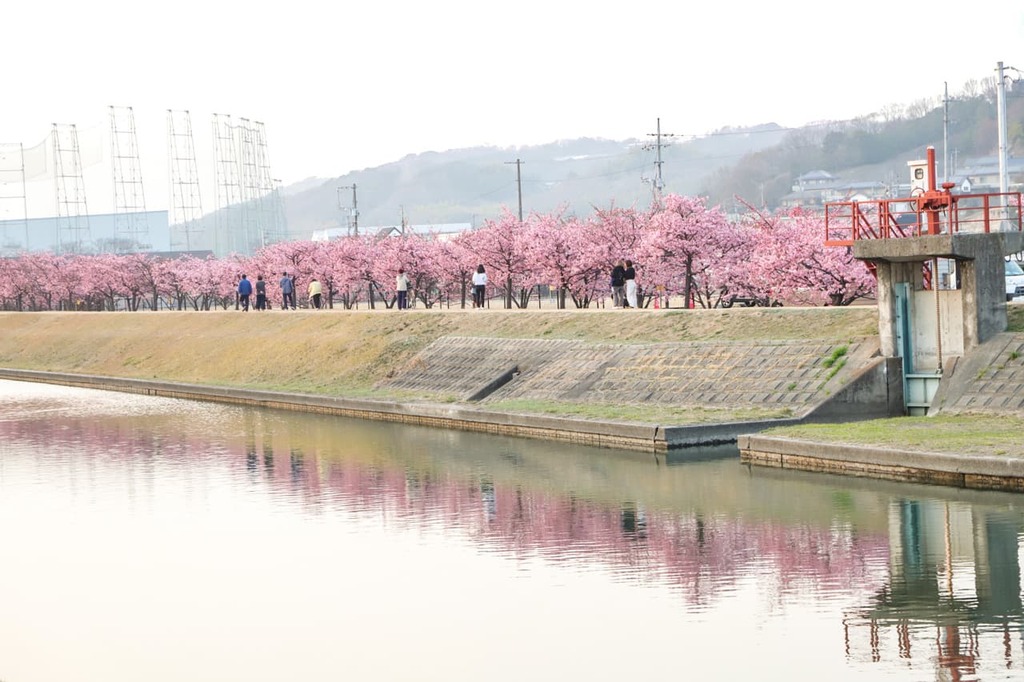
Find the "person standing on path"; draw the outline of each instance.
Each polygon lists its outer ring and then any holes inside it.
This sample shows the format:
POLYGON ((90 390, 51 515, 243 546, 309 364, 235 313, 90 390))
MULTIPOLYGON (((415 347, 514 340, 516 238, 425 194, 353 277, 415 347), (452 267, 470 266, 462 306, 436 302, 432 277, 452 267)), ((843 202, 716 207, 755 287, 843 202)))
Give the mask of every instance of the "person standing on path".
POLYGON ((246 275, 242 274, 239 282, 237 291, 239 295, 239 300, 242 310, 246 312, 249 310, 249 298, 252 293, 252 283, 248 280, 246 275))
POLYGON ((294 291, 293 280, 289 277, 287 272, 283 272, 282 277, 279 283, 282 295, 282 308, 286 311, 289 307, 289 302, 291 303, 291 307, 294 311, 295 307, 294 291))
POLYGON ((624 263, 625 265, 624 277, 625 283, 625 291, 627 307, 638 308, 637 297, 636 274, 632 261, 627 259, 624 263))
POLYGON ((264 280, 262 275, 258 275, 255 287, 256 296, 255 309, 258 310, 265 310, 267 301, 266 296, 266 283, 264 280))
POLYGON ((400 311, 408 308, 408 293, 410 282, 403 268, 399 268, 396 278, 397 306, 400 311))
POLYGON ((487 277, 483 264, 479 264, 477 269, 472 278, 473 290, 473 308, 481 308, 484 306, 487 277))
POLYGON ((619 260, 612 269, 611 276, 611 287, 612 291, 613 307, 620 308, 623 306, 625 299, 624 286, 625 288, 625 269, 623 260, 619 260))
POLYGON ((308 286, 309 299, 312 307, 320 310, 321 304, 322 288, 318 279, 313 278, 308 286))

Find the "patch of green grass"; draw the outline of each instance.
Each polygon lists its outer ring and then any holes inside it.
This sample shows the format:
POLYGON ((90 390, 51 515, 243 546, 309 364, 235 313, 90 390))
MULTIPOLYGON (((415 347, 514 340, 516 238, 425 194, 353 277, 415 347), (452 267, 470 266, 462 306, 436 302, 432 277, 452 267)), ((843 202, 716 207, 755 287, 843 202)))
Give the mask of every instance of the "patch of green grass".
POLYGON ((1008 320, 1008 326, 1007 331, 1012 332, 1024 332, 1024 304, 1011 304, 1007 304, 1008 320))
POLYGON ((700 407, 690 407, 585 403, 545 400, 512 399, 481 404, 479 408, 488 410, 559 416, 604 421, 645 423, 650 424, 682 425, 699 423, 768 420, 793 417, 792 408, 759 408, 711 409, 700 407))
POLYGON ((1024 427, 1024 415, 940 415, 928 417, 905 417, 836 424, 813 424, 774 427, 765 431, 765 435, 769 435, 813 441, 887 447, 926 452, 946 452, 956 454, 986 454, 1024 456, 1024 442, 1020 435, 1024 427))
POLYGON ((829 380, 845 366, 847 359, 846 357, 841 357, 839 361, 832 365, 830 370, 826 376, 825 381, 826 382, 829 380))
POLYGON ((830 356, 822 361, 822 365, 827 368, 833 367, 840 358, 844 358, 843 362, 845 363, 845 357, 848 352, 848 346, 844 345, 834 349, 830 356))
POLYGON ((1010 352, 1009 356, 1009 360, 1012 361, 1016 360, 1020 357, 1020 353, 1016 350, 1010 352))

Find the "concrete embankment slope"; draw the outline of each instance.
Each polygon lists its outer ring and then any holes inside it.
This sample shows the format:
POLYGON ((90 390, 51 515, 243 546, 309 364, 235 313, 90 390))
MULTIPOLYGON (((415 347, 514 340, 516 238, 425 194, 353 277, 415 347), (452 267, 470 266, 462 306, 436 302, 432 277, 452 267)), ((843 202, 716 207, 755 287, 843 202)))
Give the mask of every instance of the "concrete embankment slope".
POLYGON ((932 412, 938 414, 966 414, 970 413, 1019 414, 1024 410, 1024 333, 1004 333, 995 336, 952 367, 947 367, 946 375, 933 401, 932 412))
MULTIPOLYGON (((549 437, 540 431, 603 432, 608 444, 624 445, 608 435, 640 429, 639 441, 658 448, 687 441, 678 429, 699 427, 703 441, 717 442, 751 428, 721 425, 745 421, 749 426, 810 414, 843 393, 849 396, 859 377, 878 362, 873 356, 874 308, 696 311, 463 311, 356 312, 4 313, 0 314, 0 367, 141 381, 133 390, 149 391, 158 382, 235 390, 232 401, 280 405, 292 394, 304 394, 295 404, 319 400, 319 410, 361 416, 370 408, 381 418, 549 437)), ((176 393, 200 398, 192 388, 176 393)))

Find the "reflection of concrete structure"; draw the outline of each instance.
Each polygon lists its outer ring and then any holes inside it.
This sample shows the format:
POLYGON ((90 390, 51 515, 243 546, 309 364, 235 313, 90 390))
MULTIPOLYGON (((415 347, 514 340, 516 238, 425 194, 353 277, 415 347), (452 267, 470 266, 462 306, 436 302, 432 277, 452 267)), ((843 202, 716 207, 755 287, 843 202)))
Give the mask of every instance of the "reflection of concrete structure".
POLYGON ((1007 665, 1024 656, 1022 614, 1019 534, 1024 530, 1024 518, 1001 509, 937 500, 896 500, 890 507, 890 580, 885 590, 878 592, 868 605, 846 616, 847 650, 857 659, 866 651, 874 663, 888 657, 932 660, 954 680, 975 674, 983 652, 1002 651, 1007 665), (885 651, 883 631, 895 629, 897 652, 885 651))

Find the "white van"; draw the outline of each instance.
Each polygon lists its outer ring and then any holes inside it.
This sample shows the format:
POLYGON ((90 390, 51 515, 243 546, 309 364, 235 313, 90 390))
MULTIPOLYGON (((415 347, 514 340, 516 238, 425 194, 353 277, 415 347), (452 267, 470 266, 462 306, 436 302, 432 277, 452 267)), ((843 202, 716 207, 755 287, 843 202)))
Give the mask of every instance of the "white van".
POLYGON ((1006 301, 1011 301, 1018 297, 1024 296, 1024 270, 1016 260, 1005 260, 1006 301))

